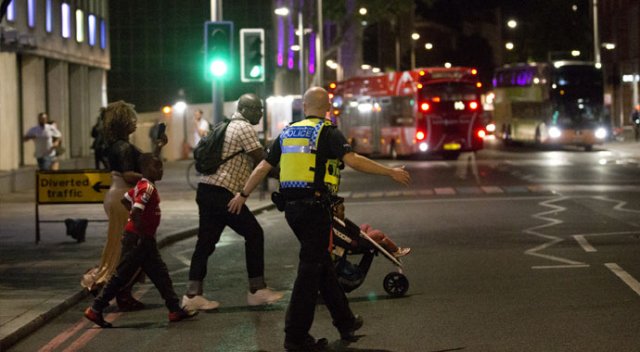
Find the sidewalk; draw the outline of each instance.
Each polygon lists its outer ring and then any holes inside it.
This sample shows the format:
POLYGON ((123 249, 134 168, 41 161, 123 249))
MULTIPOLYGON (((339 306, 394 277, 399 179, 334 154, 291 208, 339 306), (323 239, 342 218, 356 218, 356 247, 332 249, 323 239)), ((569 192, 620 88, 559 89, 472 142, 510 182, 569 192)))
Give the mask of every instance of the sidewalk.
MULTIPOLYGON (((81 276, 87 269, 98 264, 105 241, 107 223, 90 221, 86 233, 86 241, 81 243, 66 235, 65 223, 53 223, 41 222, 41 242, 35 245, 35 191, 4 194, 0 200, 0 352, 5 350, 86 297, 87 293, 79 284, 81 276)), ((188 161, 166 162, 164 179, 157 184, 161 197, 162 219, 157 235, 159 247, 164 247, 172 243, 197 234, 198 214, 194 191, 186 183, 185 171, 188 161)), ((67 218, 82 218, 107 220, 101 204, 79 204, 75 205, 41 205, 39 209, 41 220, 63 220, 67 218)), ((260 192, 256 191, 246 203, 254 213, 274 208, 267 193, 260 200, 260 192)))

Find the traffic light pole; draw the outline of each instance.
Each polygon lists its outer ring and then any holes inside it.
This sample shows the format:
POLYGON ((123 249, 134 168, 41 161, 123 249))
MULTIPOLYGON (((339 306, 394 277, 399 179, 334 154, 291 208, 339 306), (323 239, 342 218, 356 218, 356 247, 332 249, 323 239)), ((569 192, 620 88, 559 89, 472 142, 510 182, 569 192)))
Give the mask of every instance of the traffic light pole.
MULTIPOLYGON (((214 125, 222 121, 223 119, 224 90, 223 82, 215 79, 212 82, 212 100, 213 114, 212 121, 214 125)), ((221 21, 223 16, 222 15, 222 0, 210 0, 211 21, 221 21)))

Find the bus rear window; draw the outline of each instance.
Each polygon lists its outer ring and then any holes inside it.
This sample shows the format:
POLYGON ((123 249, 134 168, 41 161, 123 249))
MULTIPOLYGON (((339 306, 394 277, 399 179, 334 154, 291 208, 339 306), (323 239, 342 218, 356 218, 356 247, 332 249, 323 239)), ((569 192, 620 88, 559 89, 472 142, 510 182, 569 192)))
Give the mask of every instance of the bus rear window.
POLYGON ((433 101, 438 102, 478 100, 479 99, 475 85, 470 83, 452 82, 448 83, 426 84, 420 92, 420 100, 433 101))

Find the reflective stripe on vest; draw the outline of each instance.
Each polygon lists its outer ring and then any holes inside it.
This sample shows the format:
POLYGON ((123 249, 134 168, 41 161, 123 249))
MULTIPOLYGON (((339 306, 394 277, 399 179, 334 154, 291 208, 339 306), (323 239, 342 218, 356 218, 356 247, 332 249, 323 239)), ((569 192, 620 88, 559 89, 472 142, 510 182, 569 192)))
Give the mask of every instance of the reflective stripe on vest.
MULTIPOLYGON (((313 188, 318 144, 318 138, 322 130, 326 126, 331 126, 331 122, 315 118, 303 120, 286 127, 280 135, 280 141, 282 153, 280 164, 281 168, 280 173, 280 188, 313 188)), ((340 176, 338 159, 328 159, 325 168, 324 183, 331 193, 337 193, 338 189, 340 176)))

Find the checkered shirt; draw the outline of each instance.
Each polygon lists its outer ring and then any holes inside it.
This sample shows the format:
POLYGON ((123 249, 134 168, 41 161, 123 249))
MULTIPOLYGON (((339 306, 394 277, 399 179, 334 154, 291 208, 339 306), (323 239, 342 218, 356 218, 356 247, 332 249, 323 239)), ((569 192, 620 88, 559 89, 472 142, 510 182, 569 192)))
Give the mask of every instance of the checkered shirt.
POLYGON ((223 159, 243 148, 244 152, 232 158, 220 166, 214 174, 202 176, 200 182, 226 188, 232 193, 236 193, 241 191, 246 181, 249 177, 254 167, 252 158, 247 154, 262 147, 253 126, 240 113, 236 112, 232 117, 232 121, 228 125, 225 135, 222 156, 223 159))

